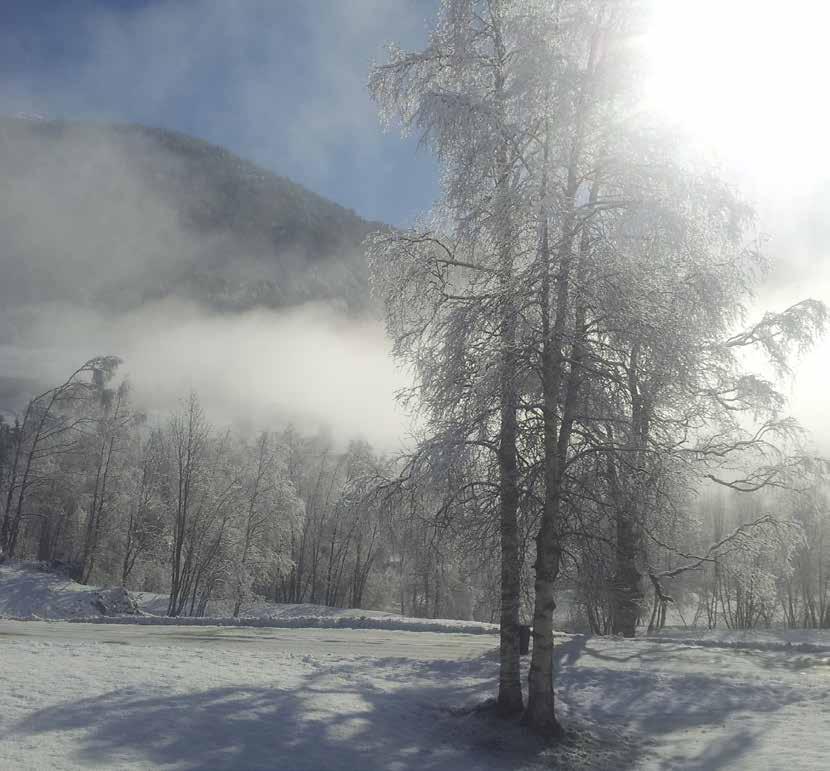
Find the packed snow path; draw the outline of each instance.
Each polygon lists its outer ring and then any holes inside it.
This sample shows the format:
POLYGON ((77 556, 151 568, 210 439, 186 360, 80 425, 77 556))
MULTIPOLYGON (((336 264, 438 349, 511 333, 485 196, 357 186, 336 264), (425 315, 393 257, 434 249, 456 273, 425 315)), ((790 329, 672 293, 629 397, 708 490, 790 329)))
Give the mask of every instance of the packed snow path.
POLYGON ((124 626, 0 621, 0 767, 9 769, 146 768, 185 769, 404 770, 587 768, 618 769, 824 769, 830 750, 830 652, 729 646, 728 641, 696 645, 693 641, 562 638, 557 645, 561 715, 576 736, 562 747, 548 750, 519 727, 467 709, 493 694, 497 664, 492 636, 356 630, 307 630, 124 626))
POLYGON ((278 657, 284 654, 322 656, 330 655, 400 657, 421 661, 470 659, 493 650, 496 638, 490 635, 446 634, 427 632, 390 632, 382 630, 257 628, 253 627, 149 625, 49 622, 16 621, 0 619, 0 641, 20 638, 57 641, 88 641, 114 645, 151 647, 164 646, 207 648, 214 650, 245 650, 278 657))

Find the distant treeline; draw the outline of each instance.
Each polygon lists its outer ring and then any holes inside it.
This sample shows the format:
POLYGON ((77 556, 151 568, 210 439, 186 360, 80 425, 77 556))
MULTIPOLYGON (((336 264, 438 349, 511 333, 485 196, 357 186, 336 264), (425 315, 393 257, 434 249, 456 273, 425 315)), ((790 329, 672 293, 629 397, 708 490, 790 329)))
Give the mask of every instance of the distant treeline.
POLYGON ((3 557, 57 562, 81 583, 121 584, 131 589, 170 593, 169 615, 203 615, 211 598, 232 600, 237 614, 254 595, 280 602, 393 609, 412 616, 493 618, 498 603, 492 580, 483 584, 450 536, 441 536, 400 497, 389 480, 396 464, 376 454, 366 442, 354 441, 343 447, 324 435, 304 436, 291 428, 242 436, 210 425, 195 393, 187 396, 170 416, 151 422, 133 405, 127 382, 115 383, 119 359, 104 356, 87 362, 61 384, 33 398, 15 421, 0 421, 0 541, 3 557))

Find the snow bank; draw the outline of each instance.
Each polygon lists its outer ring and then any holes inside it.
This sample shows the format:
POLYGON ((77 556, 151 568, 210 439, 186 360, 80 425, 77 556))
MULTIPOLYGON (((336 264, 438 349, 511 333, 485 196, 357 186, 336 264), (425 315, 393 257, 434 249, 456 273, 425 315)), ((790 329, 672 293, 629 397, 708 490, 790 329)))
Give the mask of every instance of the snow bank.
POLYGON ((0 565, 0 618, 60 620, 84 622, 166 625, 233 626, 286 628, 340 628, 440 632, 471 634, 496 634, 499 626, 479 622, 444 619, 417 619, 379 611, 332 608, 308 604, 291 605, 260 602, 245 607, 239 619, 231 617, 231 605, 225 601, 212 602, 208 607, 209 616, 200 618, 186 617, 169 618, 165 616, 168 599, 166 595, 128 593, 120 587, 105 589, 78 584, 66 576, 47 571, 41 563, 15 562, 0 565))
POLYGON ((174 617, 144 615, 132 617, 114 616, 75 617, 67 620, 83 623, 99 623, 122 624, 200 626, 227 626, 273 628, 324 628, 373 629, 395 631, 456 633, 461 634, 498 634, 498 626, 474 622, 465 622, 452 620, 407 618, 407 617, 359 615, 360 611, 337 616, 327 615, 238 617, 174 617))
POLYGON ((31 562, 7 562, 0 565, 0 617, 24 619, 46 619, 63 620, 72 618, 98 616, 101 612, 97 604, 100 593, 99 588, 80 585, 65 575, 49 571, 43 563, 31 562))
MULTIPOLYGON (((243 604, 240 615, 245 618, 291 619, 312 617, 337 619, 345 618, 406 620, 419 623, 432 622, 438 623, 447 628, 461 626, 467 627, 474 626, 490 629, 497 628, 497 625, 481 622, 450 619, 432 619, 428 620, 402 616, 393 612, 363 609, 341 608, 305 603, 296 604, 278 603, 258 599, 243 604)), ((167 595, 134 593, 143 612, 158 616, 166 614, 168 599, 167 595)), ((233 601, 218 599, 208 602, 207 615, 212 618, 226 618, 232 616, 233 601)))

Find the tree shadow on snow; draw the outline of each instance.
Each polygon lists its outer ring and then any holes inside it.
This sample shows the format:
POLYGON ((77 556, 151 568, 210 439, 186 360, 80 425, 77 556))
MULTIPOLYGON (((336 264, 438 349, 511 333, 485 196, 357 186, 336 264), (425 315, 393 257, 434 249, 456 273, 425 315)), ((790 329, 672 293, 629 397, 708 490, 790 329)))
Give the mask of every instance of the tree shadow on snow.
POLYGON ((14 729, 17 734, 42 735, 66 731, 79 732, 73 761, 81 765, 121 766, 135 761, 185 769, 290 769, 296 771, 417 769, 424 771, 531 768, 549 767, 549 749, 517 724, 499 721, 489 712, 471 708, 492 693, 495 672, 492 654, 465 662, 415 662, 395 658, 344 662, 311 671, 296 688, 220 687, 185 694, 130 688, 43 709, 22 720, 14 729), (338 705, 348 704, 347 712, 338 715, 338 705))
POLYGON ((617 654, 605 644, 601 650, 591 644, 591 638, 574 638, 556 649, 557 695, 572 716, 586 718, 592 723, 618 729, 623 734, 659 741, 661 737, 680 736, 684 731, 700 729, 702 735, 711 730, 720 734, 699 747, 699 754, 692 757, 672 757, 662 762, 661 768, 708 769, 728 768, 753 748, 761 732, 748 730, 744 718, 777 712, 787 706, 811 700, 804 692, 780 682, 746 678, 721 678, 719 670, 710 674, 672 669, 670 662, 683 660, 682 646, 675 651, 663 644, 617 654), (608 663, 629 664, 634 662, 642 665, 643 669, 609 668, 608 663), (663 669, 650 669, 648 664, 659 659, 663 669))
POLYGON ((828 652, 814 653, 810 652, 804 653, 796 651, 780 651, 772 652, 763 650, 745 649, 735 649, 735 654, 751 659, 760 667, 771 672, 778 670, 785 670, 791 672, 808 672, 815 670, 830 674, 830 656, 828 652))
POLYGON ((493 652, 462 662, 420 662, 394 657, 325 663, 304 674, 297 673, 285 687, 227 686, 187 693, 141 688, 128 688, 43 709, 18 722, 13 733, 44 736, 65 731, 76 732, 73 760, 80 765, 121 766, 133 761, 185 769, 290 769, 294 771, 417 769, 424 771, 552 768, 631 769, 651 756, 642 739, 671 740, 688 729, 716 729, 696 757, 674 757, 664 763, 664 768, 724 768, 741 758, 757 739, 740 717, 749 713, 770 713, 805 699, 802 693, 781 683, 728 679, 691 672, 653 671, 649 669, 609 669, 605 661, 631 659, 627 652, 618 657, 605 646, 597 651, 590 638, 575 638, 557 647, 557 693, 569 734, 562 746, 548 747, 515 722, 499 721, 490 710, 475 708, 494 693, 498 664, 493 652))

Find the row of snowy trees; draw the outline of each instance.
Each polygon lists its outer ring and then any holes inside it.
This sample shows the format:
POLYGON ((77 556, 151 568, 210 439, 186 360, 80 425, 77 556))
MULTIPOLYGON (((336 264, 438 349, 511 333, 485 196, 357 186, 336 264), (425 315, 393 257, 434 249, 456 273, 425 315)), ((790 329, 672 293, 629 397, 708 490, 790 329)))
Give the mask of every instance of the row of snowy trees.
POLYGON ((777 373, 784 373, 792 350, 809 345, 824 325, 825 307, 809 299, 742 330, 744 310, 764 264, 750 235, 753 212, 715 174, 644 113, 638 85, 643 79, 639 41, 645 14, 638 0, 444 0, 426 49, 409 53, 392 47, 388 62, 373 69, 369 87, 385 119, 419 135, 443 165, 443 195, 430 216, 410 231, 377 233, 370 244, 374 292, 384 303, 396 355, 410 365, 416 379, 409 401, 420 413, 423 436, 399 482, 400 495, 440 494, 435 520, 474 533, 495 528, 500 546, 501 634, 499 709, 504 716, 523 712, 525 721, 543 734, 558 734, 553 691, 552 625, 555 581, 594 595, 592 627, 631 636, 643 614, 646 576, 656 598, 652 623, 659 623, 670 600, 664 587, 678 576, 722 563, 726 554, 751 554, 751 543, 787 542, 789 526, 766 514, 714 534, 709 544, 675 538, 693 530, 694 513, 688 501, 705 482, 744 492, 789 486, 819 465, 791 449, 799 430, 781 414, 783 399, 769 378, 745 370, 745 350, 759 350, 777 373), (526 706, 520 682, 518 642, 523 573, 532 569, 533 649, 526 706))
MULTIPOLYGON (((455 462, 437 477, 411 461, 405 468, 405 494, 388 480, 398 467, 374 456, 367 444, 356 442, 338 452, 327 438, 263 432, 247 440, 211 430, 194 396, 154 427, 131 406, 127 386, 109 387, 116 361, 102 358, 87 363, 63 384, 34 399, 15 424, 0 421, 0 484, 4 554, 65 562, 80 580, 122 584, 150 591, 171 591, 170 613, 203 613, 209 596, 222 596, 236 614, 253 592, 278 601, 398 609, 405 615, 496 620, 499 608, 498 537, 492 494, 483 496, 457 474, 473 462, 453 449, 455 462)), ((783 622, 791 626, 830 627, 830 508, 820 487, 796 496, 726 498, 707 494, 680 517, 663 515, 647 531, 653 540, 648 560, 647 604, 640 607, 640 622, 655 628, 665 623, 667 609, 676 622, 740 628, 783 622), (656 526, 668 527, 673 548, 658 541, 656 526)), ((599 510, 590 526, 583 506, 580 533, 573 534, 559 583, 569 613, 556 622, 600 634, 612 632, 615 595, 613 521, 599 510)), ((525 558, 521 578, 522 616, 529 621, 533 579, 525 558)), ((520 552, 527 555, 533 518, 521 516, 520 552)), ((423 462, 431 457, 424 452, 412 460, 423 462)))
POLYGON ((240 435, 211 426, 194 393, 169 415, 148 419, 133 404, 127 382, 117 382, 118 358, 101 356, 84 364, 61 384, 34 397, 14 421, 0 421, 0 556, 62 563, 83 583, 117 583, 139 590, 169 593, 168 614, 204 615, 209 600, 221 598, 235 616, 254 594, 274 601, 358 607, 394 607, 416 616, 492 617, 491 582, 478 580, 475 565, 468 567, 455 543, 437 530, 418 526, 410 501, 404 514, 378 483, 390 477, 390 462, 376 455, 364 441, 340 445, 324 435, 303 436, 293 429, 240 435))

